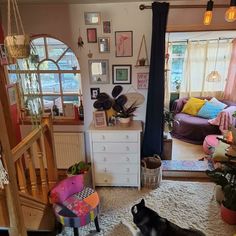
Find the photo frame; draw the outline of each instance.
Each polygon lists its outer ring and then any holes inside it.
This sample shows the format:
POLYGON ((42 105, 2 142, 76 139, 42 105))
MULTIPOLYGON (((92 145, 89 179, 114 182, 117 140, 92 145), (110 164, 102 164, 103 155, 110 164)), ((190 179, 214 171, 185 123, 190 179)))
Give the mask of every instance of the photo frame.
POLYGON ((97 127, 106 127, 107 125, 106 119, 106 115, 105 111, 94 111, 93 114, 93 118, 94 126, 97 127))
POLYGON ((100 92, 100 88, 90 88, 91 99, 93 100, 98 98, 96 97, 98 96, 100 92))
POLYGON ((109 61, 107 60, 102 59, 100 60, 90 60, 88 61, 89 65, 89 69, 90 83, 93 84, 107 84, 110 82, 109 79, 109 61))
POLYGON ((110 51, 110 38, 108 37, 99 37, 98 40, 98 44, 99 52, 102 53, 109 53, 110 51))
POLYGON ((99 25, 100 23, 101 16, 100 12, 84 12, 85 25, 99 25))
POLYGON ((111 32, 111 21, 103 21, 102 24, 103 34, 110 34, 111 32))
POLYGON ((131 84, 132 72, 132 65, 113 65, 112 68, 112 72, 113 84, 131 84))
POLYGON ((97 43, 97 29, 95 28, 87 28, 87 42, 90 43, 97 43))
POLYGON ((137 73, 137 89, 147 89, 148 87, 149 75, 150 74, 146 72, 144 73, 137 73))
POLYGON ((132 57, 133 55, 133 31, 116 31, 115 34, 115 39, 116 53, 116 57, 132 57))

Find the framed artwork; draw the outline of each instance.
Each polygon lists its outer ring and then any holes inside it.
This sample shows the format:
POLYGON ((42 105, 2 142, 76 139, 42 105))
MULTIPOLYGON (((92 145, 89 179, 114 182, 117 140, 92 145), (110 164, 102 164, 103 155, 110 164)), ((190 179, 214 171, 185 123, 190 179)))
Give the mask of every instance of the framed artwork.
POLYGON ((89 65, 89 69, 90 83, 93 84, 108 84, 109 82, 109 64, 108 60, 103 60, 104 59, 100 60, 90 60, 88 61, 89 65))
POLYGON ((103 29, 103 33, 106 34, 110 34, 111 32, 111 21, 103 21, 102 25, 103 29))
POLYGON ((84 13, 85 25, 99 25, 100 23, 101 15, 100 17, 100 12, 86 12, 84 13))
POLYGON ((102 38, 98 38, 98 42, 99 52, 102 53, 106 53, 110 52, 110 38, 108 37, 100 37, 102 38))
POLYGON ((133 32, 131 31, 116 31, 115 33, 115 37, 116 53, 116 57, 132 57, 133 55, 133 32))
POLYGON ((132 66, 130 65, 113 65, 112 68, 112 72, 113 84, 131 84, 132 70, 132 66))
POLYGON ((106 127, 107 125, 106 119, 106 115, 105 111, 95 111, 94 113, 93 111, 93 116, 94 126, 97 127, 106 127))
POLYGON ((146 89, 148 88, 149 74, 150 73, 137 73, 137 88, 140 89, 146 89))
POLYGON ((97 43, 97 32, 96 28, 87 28, 87 42, 90 43, 97 43))
POLYGON ((96 99, 98 95, 100 92, 100 88, 90 88, 91 99, 96 99))

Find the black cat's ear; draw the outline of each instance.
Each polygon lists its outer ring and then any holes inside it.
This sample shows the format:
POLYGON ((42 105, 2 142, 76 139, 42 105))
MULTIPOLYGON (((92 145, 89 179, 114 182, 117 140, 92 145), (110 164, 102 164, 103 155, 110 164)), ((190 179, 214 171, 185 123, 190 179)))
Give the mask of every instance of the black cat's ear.
POLYGON ((142 207, 143 206, 144 207, 145 206, 145 202, 143 198, 140 203, 142 207))

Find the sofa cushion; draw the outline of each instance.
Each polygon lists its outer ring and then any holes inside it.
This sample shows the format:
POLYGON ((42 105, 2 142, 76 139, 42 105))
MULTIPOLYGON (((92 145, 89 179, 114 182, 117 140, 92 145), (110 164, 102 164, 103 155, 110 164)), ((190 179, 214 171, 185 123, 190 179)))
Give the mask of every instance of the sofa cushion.
POLYGON ((190 115, 195 115, 193 116, 197 115, 198 112, 205 103, 206 101, 197 98, 191 97, 184 106, 182 112, 190 115))
POLYGON ((209 102, 216 106, 221 107, 219 108, 223 109, 227 107, 227 104, 226 104, 222 102, 221 102, 214 97, 209 101, 209 102))
POLYGON ((198 116, 208 119, 212 119, 216 117, 217 117, 217 115, 221 112, 223 108, 222 108, 207 101, 206 102, 201 108, 197 114, 198 116))

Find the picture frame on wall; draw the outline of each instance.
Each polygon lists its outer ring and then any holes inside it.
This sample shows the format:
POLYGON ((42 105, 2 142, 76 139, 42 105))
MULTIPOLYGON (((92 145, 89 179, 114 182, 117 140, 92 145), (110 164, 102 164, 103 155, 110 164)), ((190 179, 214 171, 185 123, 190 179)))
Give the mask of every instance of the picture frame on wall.
POLYGON ((98 96, 100 92, 100 88, 90 88, 91 99, 93 100, 98 98, 96 97, 98 96))
POLYGON ((85 25, 99 25, 100 23, 101 16, 100 12, 84 12, 85 25))
POLYGON ((147 89, 148 87, 149 77, 149 73, 145 72, 141 72, 143 73, 137 73, 137 89, 147 89))
POLYGON ((97 43, 97 29, 95 28, 87 28, 87 42, 90 43, 97 43))
POLYGON ((116 53, 116 57, 132 57, 133 55, 133 31, 116 31, 115 34, 115 41, 116 53))
POLYGON ((110 51, 110 38, 108 37, 99 37, 98 40, 98 44, 99 52, 102 53, 109 53, 110 51))
POLYGON ((90 83, 93 84, 109 84, 109 61, 105 59, 100 59, 102 60, 96 59, 98 60, 88 60, 89 68, 90 83))
POLYGON ((111 21, 103 21, 102 24, 103 34, 110 34, 111 32, 111 21))
POLYGON ((100 127, 106 127, 107 125, 106 119, 106 115, 105 111, 94 111, 93 114, 93 118, 94 126, 99 128, 100 127))
POLYGON ((113 65, 112 68, 112 72, 113 84, 131 84, 132 72, 132 65, 113 65))

